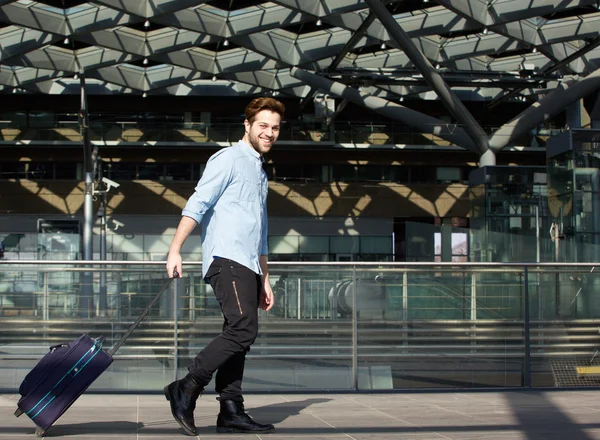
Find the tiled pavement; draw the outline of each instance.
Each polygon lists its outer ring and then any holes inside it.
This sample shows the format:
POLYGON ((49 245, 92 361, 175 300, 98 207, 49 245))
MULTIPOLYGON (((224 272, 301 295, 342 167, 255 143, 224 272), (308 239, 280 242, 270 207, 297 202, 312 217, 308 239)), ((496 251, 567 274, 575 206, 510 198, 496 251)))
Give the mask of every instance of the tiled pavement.
MULTIPOLYGON (((213 396, 204 395, 198 402, 196 413, 197 439, 255 438, 273 440, 283 439, 372 440, 430 440, 450 439, 505 440, 523 439, 530 440, 600 440, 600 390, 548 391, 522 390, 485 392, 479 391, 425 392, 366 394, 252 394, 246 395, 246 409, 257 421, 275 423, 276 429, 273 433, 260 436, 252 435, 215 434, 215 424, 218 404, 213 396)), ((81 397, 46 435, 51 438, 98 440, 169 439, 188 438, 172 419, 166 401, 162 395, 116 395, 86 394, 81 397)), ((0 440, 34 438, 34 424, 25 416, 16 419, 13 414, 18 396, 14 395, 0 395, 0 440)))

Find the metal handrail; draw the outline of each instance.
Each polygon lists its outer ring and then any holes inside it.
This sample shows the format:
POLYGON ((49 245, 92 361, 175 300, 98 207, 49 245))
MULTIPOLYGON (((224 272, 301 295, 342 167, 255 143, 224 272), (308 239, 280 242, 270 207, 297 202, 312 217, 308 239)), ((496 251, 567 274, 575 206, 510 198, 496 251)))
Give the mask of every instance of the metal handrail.
MULTIPOLYGON (((423 267, 438 268, 442 267, 463 268, 500 268, 504 267, 515 268, 535 268, 539 267, 558 268, 578 268, 595 268, 600 266, 600 262, 583 262, 579 263, 565 262, 524 262, 520 263, 510 262, 396 262, 350 262, 342 261, 338 262, 326 261, 321 262, 307 261, 292 261, 288 262, 270 261, 269 267, 312 266, 374 267, 381 268, 383 267, 423 267)), ((107 265, 118 266, 122 265, 133 266, 165 266, 166 261, 153 261, 101 260, 0 260, 0 265, 48 265, 53 266, 62 265, 86 266, 87 270, 91 266, 100 265, 107 265)), ((183 261, 184 266, 202 266, 200 261, 183 261)))

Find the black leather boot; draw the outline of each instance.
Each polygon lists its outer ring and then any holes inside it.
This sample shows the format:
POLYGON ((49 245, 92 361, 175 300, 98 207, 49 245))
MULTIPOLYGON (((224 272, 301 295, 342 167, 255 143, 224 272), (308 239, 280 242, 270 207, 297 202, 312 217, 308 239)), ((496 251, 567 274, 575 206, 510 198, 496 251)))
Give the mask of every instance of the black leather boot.
POLYGON ((275 427, 271 424, 260 424, 256 422, 245 412, 243 403, 230 400, 222 400, 220 403, 220 412, 217 419, 217 433, 264 433, 272 431, 275 427))
POLYGON ((172 414, 175 419, 188 435, 196 435, 196 429, 193 412, 196 406, 196 401, 203 390, 203 387, 189 374, 182 379, 174 382, 164 388, 164 393, 166 398, 170 403, 171 410, 172 414))

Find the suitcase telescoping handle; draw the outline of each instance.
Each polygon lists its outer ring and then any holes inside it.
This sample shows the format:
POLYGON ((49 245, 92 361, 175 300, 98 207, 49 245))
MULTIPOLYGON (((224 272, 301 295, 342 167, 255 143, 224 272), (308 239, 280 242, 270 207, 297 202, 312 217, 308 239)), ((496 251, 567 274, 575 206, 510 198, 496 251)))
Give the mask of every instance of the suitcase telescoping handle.
POLYGON ((178 272, 174 269, 173 277, 169 279, 167 283, 163 286, 161 290, 152 300, 149 304, 142 312, 135 322, 131 326, 127 331, 111 349, 107 352, 109 356, 113 356, 121 346, 129 337, 147 315, 151 309, 160 298, 170 285, 173 280, 179 276, 178 272))

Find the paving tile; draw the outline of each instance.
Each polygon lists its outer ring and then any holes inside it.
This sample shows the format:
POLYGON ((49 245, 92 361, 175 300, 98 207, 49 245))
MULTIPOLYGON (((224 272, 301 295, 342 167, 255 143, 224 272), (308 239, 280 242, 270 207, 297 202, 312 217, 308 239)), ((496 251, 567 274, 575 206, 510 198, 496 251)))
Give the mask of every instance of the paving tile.
MULTIPOLYGON (((247 395, 245 403, 248 412, 259 422, 276 424, 276 431, 265 435, 218 435, 215 431, 216 418, 219 408, 214 396, 205 395, 197 402, 196 419, 199 434, 195 437, 185 436, 178 424, 172 418, 168 403, 162 395, 114 395, 86 394, 79 399, 49 432, 50 438, 109 440, 194 438, 204 440, 236 438, 266 440, 290 439, 295 440, 477 440, 600 440, 600 390, 544 392, 522 390, 518 392, 474 392, 351 394, 288 394, 247 395)), ((7 439, 35 438, 33 424, 26 416, 16 419, 13 414, 18 395, 0 395, 0 440, 7 439)))

